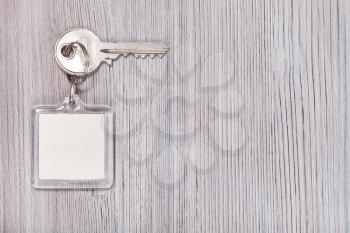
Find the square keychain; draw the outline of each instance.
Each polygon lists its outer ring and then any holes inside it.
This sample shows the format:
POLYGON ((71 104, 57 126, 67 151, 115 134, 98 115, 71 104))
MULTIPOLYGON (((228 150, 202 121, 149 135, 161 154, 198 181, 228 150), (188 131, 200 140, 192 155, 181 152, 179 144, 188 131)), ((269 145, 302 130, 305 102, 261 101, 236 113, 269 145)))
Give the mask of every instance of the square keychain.
POLYGON ((33 150, 32 173, 32 185, 36 188, 110 188, 113 182, 113 114, 109 106, 97 106, 85 105, 77 95, 73 95, 73 105, 69 97, 65 97, 61 103, 55 106, 45 105, 34 107, 32 111, 32 140, 33 150))
POLYGON ((94 71, 103 62, 110 64, 113 59, 130 54, 143 58, 148 55, 161 57, 169 50, 164 43, 154 42, 146 42, 102 43, 93 32, 83 29, 73 29, 62 34, 58 40, 55 47, 56 60, 61 69, 66 73, 71 84, 70 95, 57 105, 43 105, 35 106, 32 111, 32 187, 42 189, 93 188, 108 188, 112 186, 114 178, 113 113, 109 106, 85 104, 77 95, 77 86, 84 82, 88 74, 94 71))

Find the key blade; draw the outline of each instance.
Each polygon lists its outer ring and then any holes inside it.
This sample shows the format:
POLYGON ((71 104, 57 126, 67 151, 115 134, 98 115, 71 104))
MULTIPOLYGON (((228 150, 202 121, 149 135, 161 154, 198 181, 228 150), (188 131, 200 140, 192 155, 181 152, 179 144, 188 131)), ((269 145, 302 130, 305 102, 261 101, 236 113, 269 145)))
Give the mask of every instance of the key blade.
POLYGON ((165 43, 157 42, 123 42, 121 43, 104 43, 101 47, 100 52, 106 54, 106 57, 111 57, 108 55, 113 54, 112 58, 118 58, 120 54, 121 55, 126 56, 130 54, 132 54, 136 57, 140 57, 144 58, 148 55, 157 56, 163 55, 168 51, 168 47, 165 43))

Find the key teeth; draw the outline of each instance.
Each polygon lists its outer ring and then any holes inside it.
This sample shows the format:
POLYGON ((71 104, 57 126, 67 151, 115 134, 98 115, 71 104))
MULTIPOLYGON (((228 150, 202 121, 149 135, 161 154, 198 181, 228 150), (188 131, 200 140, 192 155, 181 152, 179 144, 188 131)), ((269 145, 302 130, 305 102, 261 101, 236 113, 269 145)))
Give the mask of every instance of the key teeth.
POLYGON ((145 58, 149 55, 147 54, 133 54, 136 58, 140 58, 144 59, 145 58))
MULTIPOLYGON (((149 56, 149 57, 154 58, 158 56, 158 57, 163 58, 163 56, 166 54, 133 54, 135 58, 140 58, 144 59, 149 56)), ((124 53, 123 56, 125 56, 124 53)))

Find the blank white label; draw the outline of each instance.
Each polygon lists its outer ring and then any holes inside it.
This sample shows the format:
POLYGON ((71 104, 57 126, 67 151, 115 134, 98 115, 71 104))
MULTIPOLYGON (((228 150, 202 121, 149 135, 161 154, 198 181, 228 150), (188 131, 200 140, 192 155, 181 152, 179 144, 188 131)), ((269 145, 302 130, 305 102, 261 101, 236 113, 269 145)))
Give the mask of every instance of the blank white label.
POLYGON ((39 114, 39 179, 84 180, 102 179, 106 176, 104 174, 105 166, 105 147, 104 114, 39 114))

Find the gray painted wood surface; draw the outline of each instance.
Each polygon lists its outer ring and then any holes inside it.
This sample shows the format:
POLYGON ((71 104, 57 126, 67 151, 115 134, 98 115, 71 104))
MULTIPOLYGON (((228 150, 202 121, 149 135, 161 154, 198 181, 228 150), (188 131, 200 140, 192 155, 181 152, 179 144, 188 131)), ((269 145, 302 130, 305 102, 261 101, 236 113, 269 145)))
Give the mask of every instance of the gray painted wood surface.
POLYGON ((0 232, 43 232, 237 232, 349 232, 350 195, 349 162, 349 131, 350 97, 349 93, 350 42, 349 0, 304 0, 184 1, 151 0, 147 1, 43 1, 0 0, 0 7, 0 108, 0 138, 0 232), (53 48, 57 37, 66 30, 76 26, 93 30, 103 41, 158 40, 169 44, 170 50, 164 59, 137 60, 131 57, 118 59, 112 66, 102 65, 80 89, 80 96, 87 103, 112 105, 116 113, 115 142, 115 184, 111 190, 41 191, 32 189, 30 183, 31 144, 30 139, 30 108, 36 104, 55 104, 68 94, 69 84, 55 62, 53 48))

